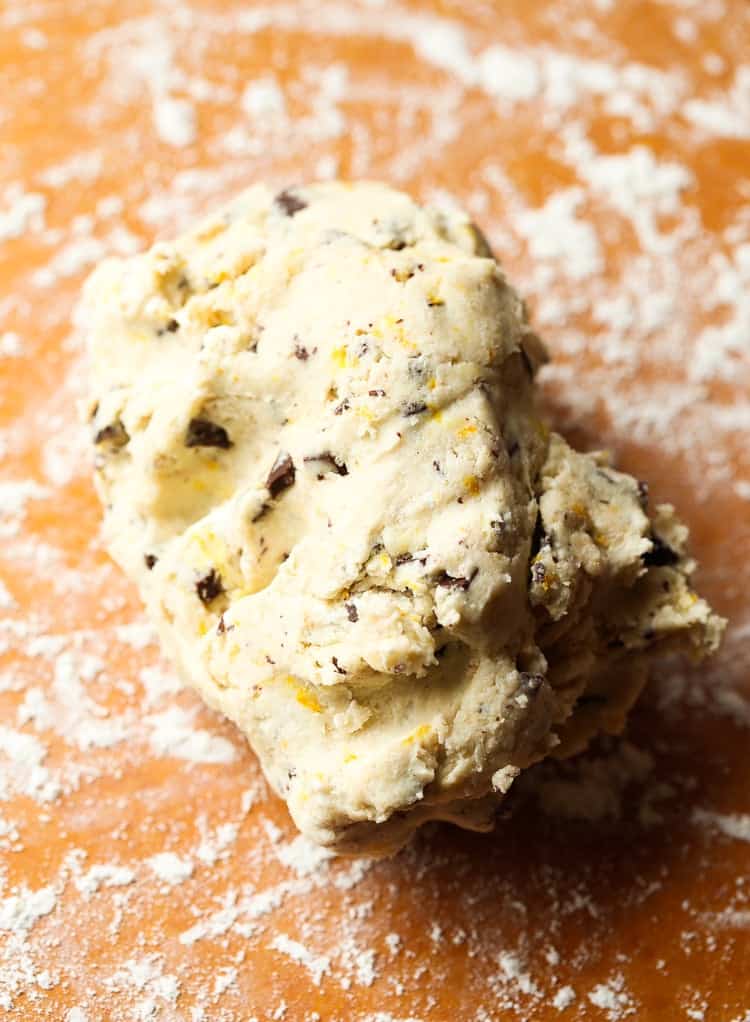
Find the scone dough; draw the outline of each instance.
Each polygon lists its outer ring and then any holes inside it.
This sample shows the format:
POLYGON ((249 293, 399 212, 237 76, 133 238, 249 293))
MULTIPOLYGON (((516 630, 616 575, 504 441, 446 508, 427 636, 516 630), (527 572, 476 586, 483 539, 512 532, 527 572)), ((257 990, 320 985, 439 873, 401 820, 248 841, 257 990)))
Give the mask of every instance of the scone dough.
POLYGON ((169 653, 188 682, 243 730, 299 827, 310 838, 339 852, 385 854, 400 847, 420 822, 442 818, 477 830, 491 827, 494 807, 522 768, 550 753, 569 754, 600 730, 617 731, 644 681, 649 656, 679 646, 700 655, 716 646, 723 624, 690 588, 685 529, 666 505, 649 514, 644 486, 610 467, 604 455, 576 453, 541 421, 534 404, 534 376, 546 353, 481 234, 464 214, 421 207, 399 191, 368 182, 318 184, 277 193, 255 186, 173 243, 158 243, 145 255, 103 262, 87 283, 82 311, 92 359, 91 431, 109 549, 139 588, 169 653))

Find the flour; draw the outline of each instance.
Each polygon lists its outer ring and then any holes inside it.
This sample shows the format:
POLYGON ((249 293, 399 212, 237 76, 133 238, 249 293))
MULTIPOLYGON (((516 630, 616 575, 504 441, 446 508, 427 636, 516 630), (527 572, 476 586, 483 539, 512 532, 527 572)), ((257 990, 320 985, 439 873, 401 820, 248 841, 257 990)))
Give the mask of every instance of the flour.
POLYGON ((128 867, 109 863, 94 864, 85 872, 75 877, 74 882, 77 889, 88 899, 102 888, 125 887, 134 883, 136 878, 135 872, 128 867))
POLYGON ((19 480, 14 482, 6 481, 0 481, 0 537, 9 537, 18 535, 30 501, 41 500, 49 496, 49 490, 32 480, 19 480))
POLYGON ((20 338, 18 334, 12 331, 6 331, 0 335, 0 357, 5 358, 12 358, 19 357, 23 352, 23 346, 20 338))
POLYGON ((192 876, 195 868, 192 861, 181 857, 172 852, 163 852, 146 859, 147 864, 160 880, 169 885, 178 884, 192 876))
MULTIPOLYGON (((4 4, 0 22, 29 63, 5 67, 6 109, 48 111, 44 87, 57 88, 54 68, 72 60, 87 78, 88 101, 59 111, 50 148, 8 145, 0 182, 0 255, 9 266, 8 291, 0 301, 0 375, 14 409, 13 381, 34 370, 34 399, 2 420, 0 504, 0 688, 5 705, 0 736, 0 1006, 13 1019, 52 1013, 66 1022, 294 1019, 332 988, 350 1022, 427 1022, 458 951, 468 1005, 456 1022, 516 1020, 545 1010, 612 1020, 643 1014, 630 960, 612 962, 619 914, 647 912, 673 889, 664 835, 671 835, 695 880, 683 906, 669 904, 676 924, 697 937, 660 951, 657 976, 691 975, 691 989, 675 992, 674 1017, 746 1019, 721 962, 748 932, 750 907, 742 886, 725 886, 727 864, 748 839, 747 806, 725 801, 721 778, 742 767, 728 750, 750 726, 746 617, 739 613, 723 659, 701 677, 667 663, 645 699, 649 733, 598 747, 575 764, 537 773, 513 804, 520 826, 552 829, 576 866, 571 878, 533 835, 519 854, 504 819, 494 837, 456 841, 442 828, 392 863, 338 862, 293 835, 243 747, 213 715, 199 711, 158 657, 154 635, 96 545, 74 553, 69 536, 94 529, 75 410, 81 372, 73 342, 61 339, 79 277, 103 254, 129 251, 175 229, 258 177, 282 185, 301 178, 386 177, 426 198, 437 193, 469 205, 522 291, 556 358, 544 376, 559 422, 588 431, 639 467, 641 447, 660 451, 687 493, 699 537, 706 508, 726 516, 728 549, 741 537, 750 484, 731 453, 750 429, 750 404, 728 388, 748 382, 750 191, 720 154, 750 137, 750 68, 731 4, 659 2, 666 32, 675 34, 675 59, 658 67, 646 46, 611 34, 620 8, 603 0, 533 33, 512 12, 495 21, 487 5, 431 11, 374 2, 192 4, 177 0, 142 18, 123 7, 111 21, 103 10, 75 44, 37 3, 4 4), (598 835, 633 827, 632 860, 610 892, 598 835), (701 725, 727 734, 727 749, 712 747, 717 772, 705 790, 700 785, 701 725), (692 948, 714 940, 710 980, 692 948), (135 172, 116 182, 117 167, 143 151, 135 172), (260 999, 253 977, 274 964, 260 999), (55 363, 31 362, 38 350, 60 352, 55 363), (35 877, 23 882, 25 853, 33 854, 35 877), (36 469, 15 467, 29 451, 36 469), (200 141, 201 165, 189 163, 200 141)), ((715 594, 748 588, 742 559, 716 551, 707 560, 715 594)), ((652 472, 658 497, 681 496, 652 472)))
POLYGON ((634 1014, 636 1010, 631 997, 624 987, 622 977, 616 976, 607 983, 603 984, 596 984, 588 994, 588 999, 590 1003, 606 1012, 606 1017, 613 1021, 634 1014))
POLYGON ((694 810, 692 818, 694 822, 701 824, 713 829, 730 838, 744 842, 750 842, 750 813, 722 814, 698 808, 694 810))
POLYGON ((7 800, 14 791, 25 795, 41 803, 55 802, 63 788, 60 782, 44 764, 48 751, 43 743, 31 735, 0 726, 0 775, 0 799, 7 800))
POLYGON ((195 110, 191 102, 187 99, 170 96, 160 96, 154 102, 153 113, 155 129, 160 139, 167 144, 174 147, 183 147, 188 146, 195 142, 197 137, 197 122, 195 110))
POLYGON ((330 972, 330 958, 324 955, 316 956, 303 945, 282 933, 276 935, 271 943, 270 947, 288 956, 294 961, 300 964, 308 970, 315 986, 320 986, 323 976, 330 972))
POLYGON ((602 254, 596 235, 588 223, 576 215, 585 199, 582 188, 573 188, 566 191, 557 192, 542 208, 521 213, 515 221, 515 226, 527 242, 531 256, 542 264, 547 260, 564 262, 566 275, 573 280, 582 280, 600 272, 603 267, 602 254))
POLYGON ((24 933, 32 929, 38 920, 50 914, 55 908, 57 901, 57 897, 54 890, 50 887, 43 887, 34 891, 24 888, 18 893, 0 901, 0 930, 24 933))
POLYGON ((150 733, 150 745, 154 753, 159 756, 169 756, 195 763, 231 763, 237 756, 235 747, 228 739, 212 734, 205 729, 193 728, 192 724, 196 710, 190 711, 175 706, 158 713, 149 715, 143 720, 150 733))
POLYGON ((290 842, 275 846, 274 850, 280 862, 289 869, 293 871, 296 876, 302 877, 314 874, 322 877, 325 873, 325 866, 334 857, 328 850, 311 842, 302 835, 299 835, 290 842))
POLYGON ((21 184, 14 183, 7 186, 0 196, 0 243, 21 237, 28 232, 38 234, 44 229, 45 223, 46 197, 41 193, 25 191, 21 184))
POLYGON ((286 102, 284 94, 274 75, 268 75, 246 85, 242 94, 241 101, 242 108, 251 118, 270 119, 286 118, 286 102))
POLYGON ((559 1011, 565 1011, 576 1001, 576 995, 574 990, 571 986, 567 985, 557 990, 552 999, 552 1005, 559 1011))

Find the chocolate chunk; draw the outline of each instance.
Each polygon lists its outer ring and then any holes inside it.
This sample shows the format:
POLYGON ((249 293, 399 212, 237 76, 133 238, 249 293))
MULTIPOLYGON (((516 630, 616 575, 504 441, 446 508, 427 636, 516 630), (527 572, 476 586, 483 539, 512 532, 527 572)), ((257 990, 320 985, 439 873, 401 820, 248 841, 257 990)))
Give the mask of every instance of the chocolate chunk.
POLYGON ((406 417, 417 415, 427 411, 427 405, 422 402, 411 402, 402 407, 402 414, 406 417))
POLYGON ((368 391, 369 396, 374 397, 384 397, 386 392, 382 389, 373 389, 368 391))
POLYGON ((355 604, 351 603, 346 603, 345 606, 347 613, 348 620, 353 623, 355 623, 359 620, 359 616, 357 608, 355 604))
POLYGON ((653 545, 652 549, 642 555, 642 560, 645 566, 671 566, 677 563, 681 559, 678 554, 654 533, 651 537, 653 545))
POLYGON ((128 444, 130 437, 121 421, 117 419, 98 430, 94 438, 94 444, 108 443, 115 448, 121 448, 128 444))
POLYGON ((158 561, 158 559, 155 555, 147 552, 144 556, 144 561, 146 566, 149 571, 152 570, 158 561))
MULTIPOLYGON (((348 475, 348 468, 344 462, 330 452, 324 452, 318 455, 305 456, 303 460, 305 463, 318 462, 328 466, 340 476, 344 476, 348 475)), ((318 478, 322 478, 321 474, 318 478)))
POLYGON ((217 634, 225 634, 226 630, 226 627, 224 619, 224 615, 222 614, 219 619, 217 627, 217 634))
POLYGON ((172 317, 164 326, 157 329, 157 336, 162 336, 167 333, 175 333, 179 328, 179 324, 177 320, 172 317))
POLYGON ((274 203, 279 206, 287 216, 292 217, 297 213, 307 207, 308 203, 298 196, 290 189, 286 189, 275 196, 274 203))
POLYGON ((347 674, 347 671, 339 665, 337 658, 333 655, 332 662, 334 667, 338 674, 344 675, 347 674))
POLYGON ((463 591, 467 591, 478 573, 478 569, 476 567, 469 577, 460 577, 452 576, 445 571, 441 572, 437 579, 437 584, 443 587, 459 589, 463 591))
POLYGON ((295 480, 295 467, 291 457, 288 453, 283 452, 279 452, 266 480, 266 486, 271 496, 275 498, 282 492, 294 484, 295 480))
POLYGON ((233 445, 225 428, 204 418, 194 418, 189 421, 185 439, 185 446, 190 448, 197 447, 214 447, 222 449, 229 449, 233 445))
POLYGON ((344 398, 334 409, 334 414, 338 416, 350 408, 350 404, 348 398, 344 398))
POLYGON ((199 598, 204 605, 208 605, 215 599, 224 592, 224 590, 220 575, 213 567, 209 572, 198 580, 195 585, 196 591, 199 598))
POLYGON ((298 343, 294 347, 294 355, 298 360, 303 361, 307 361, 310 356, 308 349, 304 346, 298 343))

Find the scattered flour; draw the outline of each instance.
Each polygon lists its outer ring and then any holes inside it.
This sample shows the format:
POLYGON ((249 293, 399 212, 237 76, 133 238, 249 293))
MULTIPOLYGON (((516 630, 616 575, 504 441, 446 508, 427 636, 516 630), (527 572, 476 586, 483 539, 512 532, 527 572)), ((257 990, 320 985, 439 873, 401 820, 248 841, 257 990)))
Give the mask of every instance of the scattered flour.
POLYGON ((229 740, 203 729, 194 729, 193 724, 196 710, 190 711, 177 706, 173 706, 161 712, 149 715, 143 720, 150 732, 150 745, 154 754, 160 756, 169 756, 195 763, 229 763, 235 760, 237 756, 236 748, 229 740))
POLYGON ((137 878, 134 870, 128 867, 111 863, 94 864, 84 873, 75 877, 74 882, 76 887, 87 899, 94 895, 102 888, 124 887, 133 884, 137 878))
POLYGON ((153 113, 155 129, 160 140, 173 147, 185 147, 194 143, 197 136, 197 119, 194 106, 188 99, 171 96, 160 96, 154 102, 153 113))
MULTIPOLYGON (((708 86, 686 64, 658 67, 613 42, 598 22, 616 14, 615 0, 596 0, 587 15, 544 43, 513 36, 523 25, 509 14, 496 34, 483 30, 479 8, 450 17, 373 0, 358 2, 199 5, 177 0, 92 25, 77 54, 91 78, 92 103, 76 112, 73 147, 0 180, 0 257, 26 238, 34 254, 16 286, 0 300, 0 356, 6 377, 23 372, 45 334, 66 324, 77 279, 104 254, 133 252, 157 231, 170 232, 259 175, 283 184, 296 177, 385 176, 441 201, 469 203, 525 294, 557 357, 546 378, 562 420, 578 426, 606 417, 612 446, 660 444, 667 458, 686 459, 684 483, 700 502, 750 499, 750 483, 735 475, 730 446, 750 429, 750 404, 712 393, 746 380, 750 339, 750 190, 740 181, 725 193, 726 225, 712 233, 702 221, 702 152, 750 138, 750 66, 719 22, 710 53, 699 50, 714 4, 663 4, 681 46, 696 47, 708 86), (180 162, 200 139, 215 160, 187 168, 144 164, 120 192, 109 179, 123 155, 162 142, 180 162), (530 141, 561 167, 531 199, 515 161, 530 141), (234 48, 261 53, 248 77, 231 75, 234 48), (351 61, 353 35, 376 47, 377 61, 351 61), (661 361, 675 369, 657 384, 649 373, 661 361), (379 57, 386 49, 394 59, 387 81, 379 57), (219 72, 210 52, 228 53, 219 72)), ((204 725, 172 672, 156 659, 154 630, 140 618, 127 624, 126 588, 109 565, 81 575, 62 532, 37 533, 36 502, 46 513, 85 485, 89 464, 72 432, 82 370, 75 336, 59 343, 69 367, 50 370, 49 395, 1 428, 0 456, 15 455, 19 440, 51 430, 36 478, 0 481, 0 543, 6 587, 0 586, 0 654, 0 689, 7 704, 0 736, 0 845, 11 866, 30 841, 78 841, 95 811, 118 854, 78 848, 31 886, 13 886, 0 866, 0 1008, 20 1017, 58 983, 70 984, 81 1003, 67 1010, 66 1022, 145 1020, 297 1019, 289 987, 337 985, 337 996, 373 998, 383 1010, 351 1013, 352 1022, 423 1022, 435 1013, 447 949, 462 948, 467 984, 493 1006, 471 1022, 527 1017, 540 1006, 616 1020, 639 1012, 626 958, 613 977, 597 956, 613 911, 609 897, 587 877, 588 853, 574 882, 556 872, 553 851, 537 875, 532 864, 516 870, 512 855, 479 883, 476 853, 456 851, 462 904, 493 905, 486 933, 425 914, 430 971, 399 919, 400 899, 430 899, 449 853, 432 837, 391 864, 341 863, 263 815, 267 793, 243 747, 204 725), (181 919, 177 953, 211 943, 211 973, 175 968, 154 903, 181 919), (91 991, 82 998, 83 948, 138 925, 138 938, 91 974, 91 991), (228 766, 226 796, 185 815, 181 784, 218 776, 228 766), (254 968, 277 951, 275 996, 261 1006, 245 1003, 254 968), (491 946, 507 946, 507 920, 531 942, 500 953, 491 980, 475 970, 491 946), (131 767, 159 780, 138 794, 136 819, 123 783, 131 767), (529 891, 550 901, 543 928, 524 914, 529 891), (153 829, 164 852, 138 854, 140 827, 153 829), (581 944, 565 927, 580 916, 587 922, 581 944), (27 582, 34 587, 34 610, 21 618, 27 582)), ((661 752, 647 753, 638 741, 610 744, 570 765, 541 768, 520 781, 521 812, 543 810, 553 827, 596 830, 600 822, 630 818, 630 795, 637 795, 633 827, 662 823, 676 798, 690 810, 688 778, 661 779, 661 752)), ((722 678, 692 679, 670 667, 655 692, 659 713, 720 716, 728 729, 750 727, 750 704, 737 666, 748 641, 738 625, 722 678)), ((685 932, 705 932, 720 950, 750 925, 749 903, 740 885, 731 899, 685 910, 685 932)), ((62 44, 38 5, 16 3, 0 10, 0 25, 52 68, 62 44)), ((708 803, 692 810, 694 823, 739 842, 750 840, 747 813, 718 812, 708 803)), ((45 112, 40 71, 21 83, 10 67, 7 82, 45 112)), ((636 873, 615 900, 646 898, 650 885, 636 873)), ((692 842, 700 888, 710 892, 710 866, 692 842)), ((701 1000, 686 993, 675 1011, 698 1019, 701 1000)), ((747 586, 747 576, 734 564, 726 586, 747 586)), ((667 951, 680 964, 690 941, 667 951)), ((62 140, 73 123, 63 119, 55 133, 62 140)))
POLYGON ((45 221, 46 198, 42 193, 25 191, 21 184, 15 183, 6 186, 0 197, 0 243, 21 237, 28 232, 38 234, 44 229, 45 221))
POLYGON ((718 831, 728 837, 745 842, 750 842, 750 814, 735 813, 731 814, 723 814, 699 808, 695 808, 692 817, 695 822, 718 831))
POLYGON ((289 957, 294 961, 304 966, 309 971, 314 986, 320 986, 323 976, 330 972, 330 960, 328 956, 314 954, 303 945, 280 932, 273 938, 270 947, 289 957))
POLYGON ((172 852, 163 852, 155 855, 146 860, 149 867, 160 880, 170 885, 179 884, 193 875, 194 869, 193 862, 172 852))
POLYGON ((552 1005, 559 1011, 565 1011, 576 1001, 576 995, 574 989, 569 985, 565 985, 557 990, 552 999, 552 1005))
POLYGON ((23 888, 20 892, 0 901, 0 931, 9 931, 19 933, 24 933, 30 930, 39 919, 50 914, 55 909, 57 902, 57 895, 52 887, 44 887, 32 892, 27 888, 23 888))

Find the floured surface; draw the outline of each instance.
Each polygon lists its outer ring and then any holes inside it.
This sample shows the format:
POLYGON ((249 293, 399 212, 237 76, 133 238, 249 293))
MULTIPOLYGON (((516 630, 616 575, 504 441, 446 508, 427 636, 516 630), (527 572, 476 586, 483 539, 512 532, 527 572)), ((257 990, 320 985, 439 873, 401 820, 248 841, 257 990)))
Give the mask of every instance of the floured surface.
POLYGON ((0 57, 8 116, 0 125, 4 177, 0 186, 0 297, 2 613, 1 999, 10 1018, 314 1019, 436 1019, 660 1017, 743 1019, 748 1006, 747 801, 748 656, 747 571, 750 471, 743 439, 748 427, 749 227, 744 169, 748 150, 748 16, 745 4, 567 4, 497 19, 483 7, 410 8, 357 5, 143 5, 60 15, 42 4, 4 7, 0 57), (142 626, 134 595, 90 538, 98 520, 73 404, 82 391, 78 352, 68 337, 68 317, 82 274, 107 252, 127 254, 259 177, 278 183, 338 175, 388 178, 426 199, 460 200, 479 221, 525 296, 556 360, 542 378, 557 425, 583 446, 603 430, 624 468, 651 480, 652 500, 672 499, 690 523, 702 569, 696 584, 733 622, 723 654, 707 672, 666 664, 633 719, 626 741, 593 751, 584 761, 544 771, 512 804, 513 820, 488 840, 437 829, 393 862, 373 866, 332 864, 303 845, 235 733, 177 687, 142 626))

